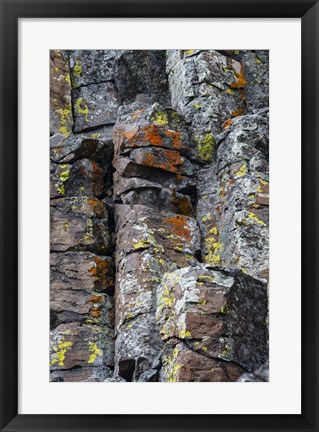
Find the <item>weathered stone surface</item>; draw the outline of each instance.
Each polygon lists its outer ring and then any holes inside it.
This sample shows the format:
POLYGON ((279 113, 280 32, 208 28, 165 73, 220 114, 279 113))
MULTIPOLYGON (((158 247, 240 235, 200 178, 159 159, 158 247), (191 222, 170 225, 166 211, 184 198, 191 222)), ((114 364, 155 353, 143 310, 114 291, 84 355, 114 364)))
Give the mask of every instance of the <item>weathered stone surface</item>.
POLYGON ((240 382, 268 382, 269 380, 269 363, 267 360, 267 362, 255 371, 252 373, 245 373, 239 377, 237 381, 240 382))
POLYGON ((211 163, 215 152, 215 136, 222 131, 223 124, 245 113, 245 93, 246 81, 242 65, 238 62, 215 51, 209 50, 190 50, 189 54, 183 52, 179 54, 170 53, 169 58, 181 58, 172 66, 168 66, 169 82, 173 108, 182 115, 190 126, 192 141, 192 155, 194 159, 204 163, 211 163))
POLYGON ((112 82, 105 82, 97 84, 92 84, 85 87, 80 87, 72 90, 72 95, 74 119, 74 132, 79 132, 99 126, 111 124, 115 123, 117 116, 117 111, 119 107, 119 102, 117 90, 112 82))
POLYGON ((163 185, 177 192, 188 194, 193 194, 196 189, 194 181, 188 177, 183 175, 177 174, 166 170, 164 175, 164 170, 154 167, 140 165, 125 157, 118 157, 113 163, 113 165, 116 170, 118 174, 124 177, 140 177, 144 179, 150 180, 163 185))
POLYGON ((159 104, 150 105, 138 103, 134 103, 120 108, 118 119, 114 129, 114 136, 115 156, 117 157, 121 154, 126 154, 132 149, 139 147, 157 147, 178 151, 181 153, 187 153, 189 139, 183 119, 172 109, 165 109, 159 104))
POLYGON ((51 290, 69 290, 76 291, 80 290, 97 291, 105 291, 108 293, 112 292, 114 285, 114 272, 111 258, 103 256, 99 256, 89 252, 66 252, 62 254, 58 253, 51 253, 50 258, 51 284, 51 290))
POLYGON ((128 381, 134 380, 138 380, 141 374, 152 369, 152 364, 154 360, 159 353, 161 348, 161 343, 158 337, 157 327, 154 314, 141 314, 135 319, 123 324, 120 331, 117 336, 115 350, 115 372, 128 381))
POLYGON ((184 339, 192 349, 206 356, 227 361, 233 361, 250 372, 263 364, 268 357, 268 316, 267 289, 266 285, 241 272, 231 272, 216 270, 209 266, 199 265, 195 267, 188 267, 165 274, 162 281, 157 290, 157 308, 156 315, 163 341, 172 338, 184 339))
POLYGON ((122 53, 122 50, 73 50, 69 52, 71 75, 72 87, 76 88, 80 86, 86 86, 90 84, 95 84, 111 80, 113 79, 116 72, 117 62, 122 53))
POLYGON ((268 279, 268 205, 269 201, 268 172, 268 128, 267 117, 254 115, 248 115, 236 119, 228 129, 221 137, 216 155, 216 163, 213 167, 198 172, 197 179, 199 198, 197 204, 197 215, 202 235, 202 258, 204 262, 227 267, 238 268, 254 277, 264 280, 268 279))
POLYGON ((236 381, 243 371, 241 367, 234 363, 214 359, 198 353, 189 348, 185 343, 177 339, 172 339, 165 347, 162 355, 163 367, 161 368, 159 381, 166 382, 223 382, 236 381))
POLYGON ((109 380, 113 373, 112 368, 104 366, 97 366, 95 367, 83 367, 67 370, 61 370, 53 371, 50 375, 50 381, 53 382, 101 382, 109 380))
POLYGON ((58 132, 68 136, 72 131, 72 127, 73 123, 71 101, 71 86, 69 66, 68 60, 59 50, 51 50, 50 53, 50 133, 53 134, 58 132))
POLYGON ((147 207, 136 205, 131 206, 123 205, 116 205, 117 218, 117 231, 118 229, 117 241, 121 246, 117 256, 121 257, 124 254, 139 250, 152 248, 157 252, 163 252, 168 249, 193 255, 199 250, 199 231, 195 219, 182 215, 178 215, 171 213, 163 213, 147 207))
POLYGON ((57 290, 51 289, 50 296, 51 322, 54 327, 62 323, 76 322, 90 324, 107 325, 110 327, 114 327, 114 306, 108 295, 96 292, 79 291, 65 290, 61 289, 57 290))
POLYGON ((116 264, 117 268, 116 295, 116 325, 115 372, 127 380, 151 381, 158 380, 158 367, 154 368, 153 363, 160 353, 161 343, 155 318, 155 301, 156 287, 160 283, 163 272, 196 262, 194 256, 199 246, 198 226, 193 218, 166 212, 157 211, 146 206, 134 205, 116 205, 117 237, 116 264))
POLYGON ((123 101, 132 102, 136 101, 157 102, 166 105, 169 99, 167 78, 165 72, 165 68, 166 58, 164 50, 128 50, 123 52, 118 61, 117 68, 117 74, 114 76, 116 87, 123 101))
POLYGON ((53 135, 50 139, 50 157, 53 162, 71 163, 78 159, 85 158, 89 158, 95 160, 99 159, 99 155, 101 152, 106 160, 110 163, 113 147, 112 138, 113 126, 105 126, 93 131, 87 131, 83 134, 78 135, 72 134, 66 137, 64 134, 58 133, 53 135))
POLYGON ((77 367, 111 366, 114 364, 114 347, 112 330, 106 327, 102 327, 91 325, 80 325, 76 323, 61 324, 50 333, 50 346, 51 370, 70 369, 77 367))
POLYGON ((96 198, 66 198, 63 199, 51 201, 51 227, 50 242, 52 251, 67 251, 86 250, 103 254, 107 253, 110 249, 111 245, 107 222, 107 215, 104 204, 96 198))

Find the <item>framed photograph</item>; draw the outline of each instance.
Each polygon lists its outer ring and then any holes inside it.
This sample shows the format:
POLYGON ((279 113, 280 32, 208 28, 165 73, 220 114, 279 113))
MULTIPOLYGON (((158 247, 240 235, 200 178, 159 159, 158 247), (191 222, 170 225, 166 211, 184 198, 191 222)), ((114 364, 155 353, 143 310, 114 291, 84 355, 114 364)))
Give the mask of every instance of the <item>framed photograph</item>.
POLYGON ((168 431, 203 430, 318 431, 318 373, 317 266, 318 19, 319 1, 143 1, 39 1, 1 1, 1 431, 66 430, 92 431, 141 430, 168 431))

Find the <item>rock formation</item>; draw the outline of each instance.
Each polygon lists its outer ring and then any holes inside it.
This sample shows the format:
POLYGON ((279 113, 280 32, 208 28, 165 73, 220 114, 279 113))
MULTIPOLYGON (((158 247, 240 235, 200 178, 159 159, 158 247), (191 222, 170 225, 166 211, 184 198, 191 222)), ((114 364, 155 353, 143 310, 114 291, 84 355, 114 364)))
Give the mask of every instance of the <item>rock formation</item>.
POLYGON ((50 300, 51 324, 50 347, 50 381, 133 381, 146 382, 211 381, 267 381, 268 341, 268 226, 269 222, 268 123, 268 51, 169 50, 165 51, 102 50, 64 51, 52 50, 50 54, 50 161, 51 247, 50 300))

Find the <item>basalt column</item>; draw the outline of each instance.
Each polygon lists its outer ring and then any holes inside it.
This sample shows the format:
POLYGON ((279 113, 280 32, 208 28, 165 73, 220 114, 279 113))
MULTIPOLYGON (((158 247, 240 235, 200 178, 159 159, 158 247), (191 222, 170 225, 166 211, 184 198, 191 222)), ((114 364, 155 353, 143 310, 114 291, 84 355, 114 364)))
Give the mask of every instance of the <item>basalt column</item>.
MULTIPOLYGON (((95 78, 88 71, 92 59, 87 52, 64 52, 51 51, 51 121, 50 126, 51 190, 51 208, 50 301, 51 333, 50 338, 50 380, 55 381, 102 381, 113 374, 114 358, 114 342, 113 338, 114 316, 114 273, 112 255, 113 248, 110 227, 112 215, 110 188, 111 173, 110 169, 113 151, 112 140, 112 126, 106 126, 116 114, 102 117, 98 114, 106 105, 91 88, 100 84, 87 82, 95 78)), ((95 58, 101 72, 102 58, 110 58, 110 53, 95 52, 95 58)), ((112 85, 104 83, 105 98, 109 101, 107 94, 112 85)), ((106 76, 100 76, 96 79, 104 80, 106 76)))
POLYGON ((114 143, 115 147, 114 164, 116 171, 114 175, 116 234, 116 326, 115 371, 127 380, 144 381, 157 381, 161 362, 161 350, 163 346, 156 319, 156 292, 165 272, 195 264, 200 245, 199 229, 195 220, 192 202, 195 189, 191 179, 193 168, 187 157, 188 139, 182 119, 171 109, 163 109, 157 104, 150 106, 137 103, 122 108, 114 131, 114 143))

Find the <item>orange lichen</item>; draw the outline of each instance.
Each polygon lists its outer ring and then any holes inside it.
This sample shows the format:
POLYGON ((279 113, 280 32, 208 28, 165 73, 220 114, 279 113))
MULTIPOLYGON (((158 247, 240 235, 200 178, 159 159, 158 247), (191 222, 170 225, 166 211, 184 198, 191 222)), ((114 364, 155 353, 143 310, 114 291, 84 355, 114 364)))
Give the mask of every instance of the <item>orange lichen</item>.
POLYGON ((182 165, 184 161, 183 157, 180 154, 180 153, 173 150, 163 150, 162 154, 163 154, 166 159, 173 165, 182 165))
POLYGON ((112 272, 110 266, 106 261, 102 259, 95 255, 94 260, 94 264, 90 270, 89 270, 91 275, 97 280, 111 276, 112 272))
POLYGON ((238 117, 244 114, 244 112, 243 108, 238 108, 238 109, 232 112, 231 115, 234 119, 234 117, 238 117))
POLYGON ((147 142, 155 146, 161 146, 163 140, 160 133, 160 130, 156 125, 152 124, 154 125, 149 125, 144 127, 144 135, 145 133, 143 140, 145 142, 147 142))
POLYGON ((230 119, 226 121, 223 123, 223 128, 225 129, 230 126, 233 122, 233 119, 230 119))
POLYGON ((104 205, 101 201, 96 198, 90 198, 89 197, 88 202, 92 209, 96 214, 97 216, 102 217, 104 214, 105 210, 104 205))
POLYGON ((137 128, 135 124, 134 126, 125 126, 125 128, 121 131, 120 131, 125 137, 127 139, 131 140, 136 134, 138 128, 137 128))
POLYGON ((190 239, 191 230, 190 229, 187 220, 184 216, 180 215, 178 215, 173 217, 165 219, 164 222, 169 224, 171 229, 172 233, 180 237, 182 237, 186 239, 190 239))
POLYGON ((177 170, 172 164, 167 161, 166 163, 156 158, 153 154, 147 153, 143 161, 143 164, 150 167, 160 168, 161 169, 175 173, 177 170))
POLYGON ((99 306, 94 306, 90 308, 89 312, 91 316, 95 318, 99 318, 101 315, 101 311, 99 306))
POLYGON ((245 87, 247 83, 244 74, 243 67, 244 66, 240 65, 240 70, 235 70, 237 69, 233 68, 233 71, 237 79, 237 81, 233 81, 230 85, 231 88, 235 88, 237 89, 245 87))
POLYGON ((181 213, 182 214, 188 216, 193 216, 194 212, 192 205, 189 200, 185 197, 181 198, 176 196, 176 192, 174 192, 172 199, 172 201, 179 209, 181 213))
POLYGON ((102 295, 92 294, 90 297, 89 302, 92 303, 101 303, 103 301, 103 297, 102 295))
POLYGON ((166 136, 170 138, 172 143, 172 147, 175 149, 181 149, 185 146, 184 145, 181 139, 181 132, 172 131, 168 130, 163 131, 165 132, 166 136))

